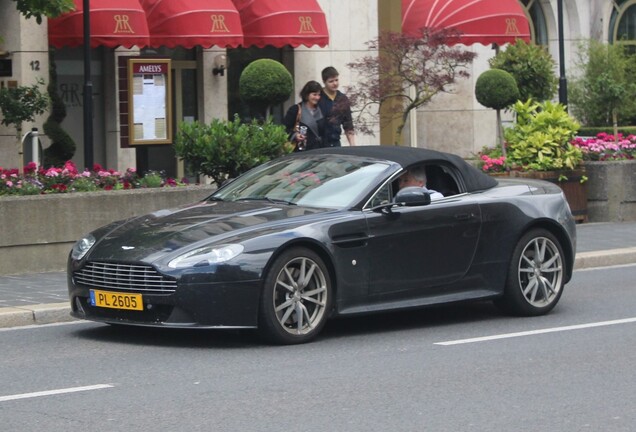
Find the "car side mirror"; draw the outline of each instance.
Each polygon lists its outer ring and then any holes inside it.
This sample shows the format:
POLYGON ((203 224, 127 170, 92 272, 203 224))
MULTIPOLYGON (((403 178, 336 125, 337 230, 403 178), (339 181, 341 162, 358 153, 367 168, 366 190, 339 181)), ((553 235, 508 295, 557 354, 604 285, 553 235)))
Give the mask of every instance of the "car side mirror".
POLYGON ((402 188, 396 195, 394 200, 397 205, 408 206, 418 206, 427 205, 431 203, 431 197, 427 190, 424 188, 416 186, 402 188))

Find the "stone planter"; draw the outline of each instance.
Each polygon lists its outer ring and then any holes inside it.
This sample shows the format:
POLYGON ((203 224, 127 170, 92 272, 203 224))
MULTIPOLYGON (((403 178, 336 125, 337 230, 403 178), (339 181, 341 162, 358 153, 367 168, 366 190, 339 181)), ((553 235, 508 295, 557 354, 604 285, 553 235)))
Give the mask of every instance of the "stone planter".
POLYGON ((215 186, 187 186, 185 187, 139 189, 124 191, 108 191, 46 195, 0 197, 0 220, 2 220, 2 233, 0 237, 0 275, 64 270, 69 252, 74 242, 86 233, 111 222, 152 212, 164 208, 170 208, 197 201, 206 197, 214 190, 215 186))
POLYGON ((623 161, 584 162, 587 177, 588 175, 588 198, 589 218, 590 222, 607 222, 636 221, 636 160, 623 161))
POLYGON ((584 170, 568 170, 564 171, 530 171, 526 172, 510 171, 510 177, 530 178, 548 181, 557 185, 563 190, 575 220, 578 222, 585 222, 589 220, 588 213, 587 190, 589 180, 585 182, 584 177, 588 173, 584 170))

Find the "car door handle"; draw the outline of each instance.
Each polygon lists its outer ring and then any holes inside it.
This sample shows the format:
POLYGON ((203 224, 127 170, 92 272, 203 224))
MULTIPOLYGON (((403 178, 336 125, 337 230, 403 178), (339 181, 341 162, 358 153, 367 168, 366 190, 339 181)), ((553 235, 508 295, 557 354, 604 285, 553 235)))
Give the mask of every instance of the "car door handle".
POLYGON ((461 214, 457 214, 454 216, 456 220, 468 220, 474 218, 474 213, 459 213, 461 214))

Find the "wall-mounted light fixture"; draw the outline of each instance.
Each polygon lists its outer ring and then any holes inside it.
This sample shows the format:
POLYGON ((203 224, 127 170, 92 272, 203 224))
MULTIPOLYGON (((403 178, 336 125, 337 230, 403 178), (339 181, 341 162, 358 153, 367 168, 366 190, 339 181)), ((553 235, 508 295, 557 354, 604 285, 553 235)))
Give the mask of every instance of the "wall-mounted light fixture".
POLYGON ((228 65, 227 62, 227 56, 224 54, 219 54, 214 58, 214 62, 215 66, 212 70, 214 76, 220 75, 223 76, 228 65))

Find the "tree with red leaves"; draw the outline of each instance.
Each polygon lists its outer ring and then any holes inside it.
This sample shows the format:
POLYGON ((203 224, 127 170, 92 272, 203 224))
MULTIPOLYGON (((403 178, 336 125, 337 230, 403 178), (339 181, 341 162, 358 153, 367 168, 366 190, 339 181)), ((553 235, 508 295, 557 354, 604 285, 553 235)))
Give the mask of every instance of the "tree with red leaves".
POLYGON ((423 28, 421 36, 416 37, 394 32, 383 32, 377 39, 367 42, 368 49, 378 55, 369 55, 347 65, 359 77, 356 84, 349 87, 346 92, 351 102, 355 118, 356 129, 362 133, 373 135, 373 127, 378 124, 377 119, 381 107, 393 117, 387 120, 400 119, 395 143, 400 145, 402 132, 411 111, 430 102, 434 96, 441 92, 449 92, 457 78, 466 78, 470 75, 466 69, 477 55, 452 45, 458 34, 455 30, 436 30, 423 28))

